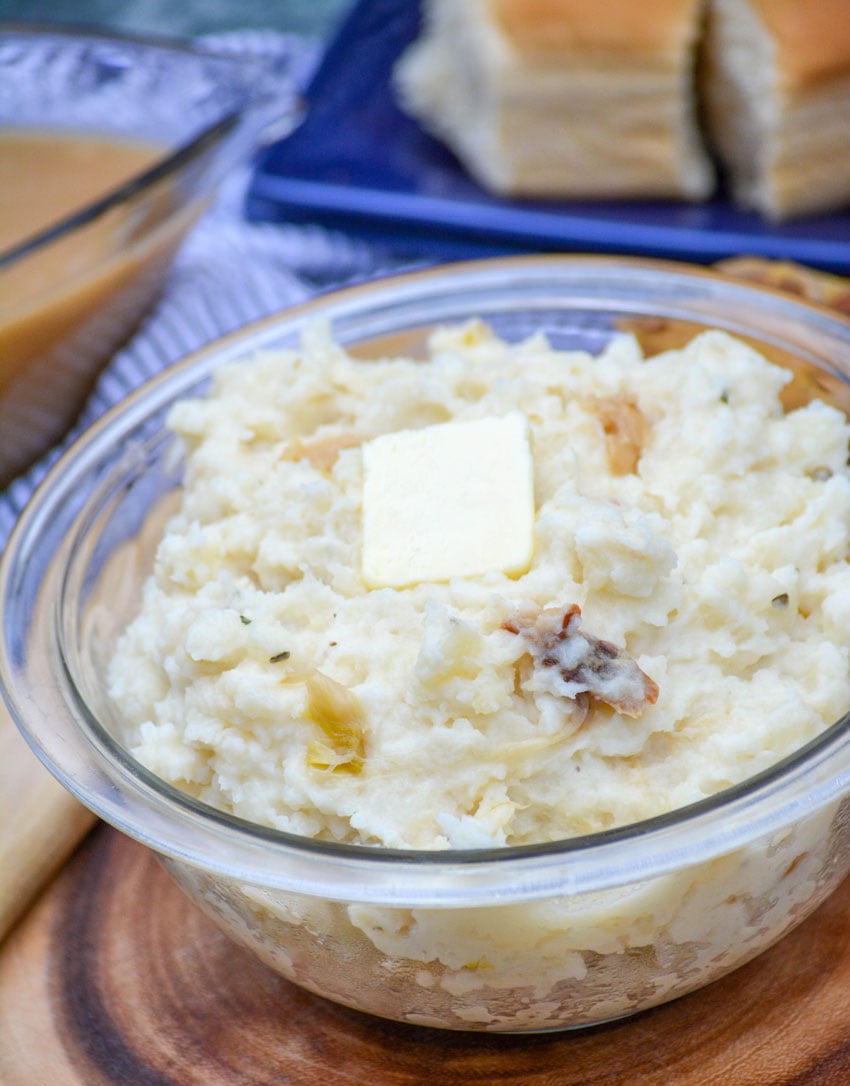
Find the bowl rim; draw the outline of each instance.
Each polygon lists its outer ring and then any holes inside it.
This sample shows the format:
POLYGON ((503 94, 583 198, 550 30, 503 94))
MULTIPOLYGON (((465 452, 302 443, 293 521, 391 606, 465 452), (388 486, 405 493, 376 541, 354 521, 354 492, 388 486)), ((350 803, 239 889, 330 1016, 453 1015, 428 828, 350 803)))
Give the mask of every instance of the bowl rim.
MULTIPOLYGON (((318 841, 252 823, 211 807, 175 789, 138 764, 92 716, 86 723, 115 759, 113 784, 132 788, 140 809, 173 815, 203 843, 187 845, 172 834, 168 840, 128 817, 123 804, 82 793, 28 718, 28 706, 16 688, 5 617, 0 643, 0 686, 21 732, 55 776, 101 817, 165 856, 227 875, 320 896, 334 896, 345 900, 444 906, 501 901, 515 901, 606 888, 666 873, 728 852, 785 827, 845 796, 850 788, 850 712, 805 745, 756 775, 694 803, 652 818, 566 841, 472 850, 412 850, 318 841)), ((761 299, 797 317, 804 312, 828 330, 838 330, 848 355, 843 380, 850 384, 850 320, 820 305, 699 266, 641 257, 543 254, 466 261, 392 275, 323 294, 255 321, 208 344, 147 381, 99 419, 72 444, 48 472, 15 525, 0 561, 0 602, 5 616, 13 579, 38 534, 38 526, 77 475, 122 433, 160 410, 223 363, 255 349, 251 340, 299 328, 316 315, 332 316, 335 308, 355 308, 430 289, 438 293, 452 282, 509 273, 533 279, 559 268, 575 275, 592 270, 601 275, 668 276, 691 283, 711 282, 750 300, 761 299)), ((96 483, 95 496, 127 465, 118 464, 96 483)))
MULTIPOLYGON (((64 22, 50 23, 38 22, 0 21, 0 42, 6 34, 19 39, 50 38, 120 44, 209 61, 239 74, 240 91, 234 96, 238 104, 225 110, 190 137, 169 148, 165 146, 153 162, 101 196, 0 252, 0 272, 103 216, 112 209, 128 202, 140 193, 177 174, 211 148, 225 140, 243 121, 255 100, 250 90, 250 79, 244 75, 253 65, 259 73, 262 69, 262 61, 254 57, 234 56, 208 48, 194 42, 153 35, 114 31, 104 28, 64 22)), ((40 130, 37 126, 27 125, 20 128, 21 134, 40 130)), ((72 135, 79 130, 70 127, 59 131, 72 135)), ((46 125, 44 131, 56 131, 46 125)))

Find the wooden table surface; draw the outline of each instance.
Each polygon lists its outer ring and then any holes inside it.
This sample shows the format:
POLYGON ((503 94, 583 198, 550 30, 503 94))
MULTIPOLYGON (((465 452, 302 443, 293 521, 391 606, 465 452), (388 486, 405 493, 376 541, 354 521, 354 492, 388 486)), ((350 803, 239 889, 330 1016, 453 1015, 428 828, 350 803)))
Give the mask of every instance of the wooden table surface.
POLYGON ((762 957, 706 989, 635 1018, 580 1032, 517 1036, 454 1033, 382 1021, 332 1004, 279 978, 228 939, 187 900, 150 851, 103 825, 97 827, 0 948, 0 1083, 4 1086, 315 1086, 322 1084, 385 1086, 432 1083, 436 1086, 579 1086, 846 1086, 850 1081, 850 881, 846 882, 808 921, 762 957))

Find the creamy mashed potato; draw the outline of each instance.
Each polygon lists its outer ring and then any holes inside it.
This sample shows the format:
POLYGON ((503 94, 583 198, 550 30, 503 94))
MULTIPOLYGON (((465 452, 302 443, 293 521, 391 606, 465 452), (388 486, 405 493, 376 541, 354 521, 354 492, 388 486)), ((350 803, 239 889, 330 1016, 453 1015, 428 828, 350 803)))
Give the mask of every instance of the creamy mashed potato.
POLYGON ((701 334, 685 349, 645 359, 631 336, 616 337, 601 356, 553 350, 542 335, 509 346, 478 321, 432 334, 428 359, 353 360, 320 325, 309 331, 300 350, 264 353, 220 370, 210 397, 177 404, 169 420, 188 451, 182 504, 164 534, 139 615, 122 636, 108 678, 130 751, 160 777, 214 806, 265 825, 316 838, 411 848, 477 847, 554 840, 626 824, 699 800, 770 765, 823 730, 848 708, 850 606, 848 424, 842 413, 818 401, 785 414, 778 396, 791 375, 721 331, 701 334), (378 435, 455 420, 501 417, 518 410, 528 419, 534 463, 535 511, 532 566, 518 577, 499 572, 402 588, 367 588, 360 573, 363 444, 378 435), (551 659, 570 606, 580 609, 579 630, 590 639, 589 677, 551 659), (633 699, 609 694, 598 681, 610 662, 623 667, 633 699))

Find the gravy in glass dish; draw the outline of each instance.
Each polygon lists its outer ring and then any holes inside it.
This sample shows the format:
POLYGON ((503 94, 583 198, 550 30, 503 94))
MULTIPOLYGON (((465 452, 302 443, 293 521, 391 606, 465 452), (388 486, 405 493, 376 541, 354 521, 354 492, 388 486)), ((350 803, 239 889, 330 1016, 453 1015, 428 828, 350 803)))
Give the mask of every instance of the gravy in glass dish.
POLYGON ((171 172, 157 180, 148 172, 168 154, 163 146, 96 134, 9 128, 0 132, 0 487, 7 483, 68 430, 85 401, 101 364, 125 341, 157 293, 178 243, 201 209, 202 200, 181 201, 171 172))

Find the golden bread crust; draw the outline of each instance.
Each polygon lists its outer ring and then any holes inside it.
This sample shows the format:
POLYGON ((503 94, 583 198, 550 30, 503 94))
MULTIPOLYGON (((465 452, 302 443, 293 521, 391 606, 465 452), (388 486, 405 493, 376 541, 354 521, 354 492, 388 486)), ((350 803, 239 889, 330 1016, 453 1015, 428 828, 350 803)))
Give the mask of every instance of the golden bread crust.
POLYGON ((635 0, 607 0, 606 4, 587 0, 485 0, 484 5, 489 11, 490 18, 517 52, 532 54, 572 53, 584 49, 656 55, 678 50, 696 37, 701 0, 651 0, 651 4, 635 0))
POLYGON ((842 75, 850 75, 850 2, 846 0, 747 0, 775 45, 777 70, 781 80, 789 87, 799 89, 842 75))

